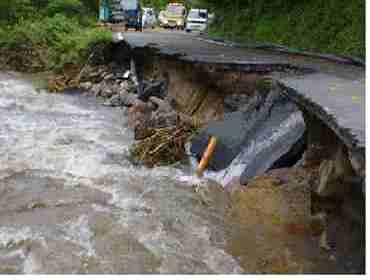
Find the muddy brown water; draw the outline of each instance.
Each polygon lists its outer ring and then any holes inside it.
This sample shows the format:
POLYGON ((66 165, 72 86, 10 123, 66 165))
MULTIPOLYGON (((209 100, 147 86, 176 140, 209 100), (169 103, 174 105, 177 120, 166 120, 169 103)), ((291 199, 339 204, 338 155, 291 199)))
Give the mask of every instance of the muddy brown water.
MULTIPOLYGON (((208 183, 201 191, 191 188, 195 181, 181 182, 186 169, 172 167, 149 169, 132 165, 128 158, 128 149, 133 140, 133 133, 127 128, 127 120, 124 110, 104 107, 96 99, 75 93, 55 94, 35 90, 30 81, 15 73, 0 73, 0 273, 208 273, 250 273, 263 272, 254 265, 263 251, 255 249, 258 244, 258 232, 264 229, 257 222, 244 227, 245 217, 228 218, 234 211, 228 196, 214 184, 208 183)), ((306 236, 290 239, 290 246, 301 248, 297 258, 274 238, 274 232, 267 232, 268 250, 284 250, 286 257, 299 264, 288 272, 310 272, 311 266, 303 260, 310 254, 322 254, 318 251, 306 250, 312 243, 304 243, 310 239, 306 236)), ((279 269, 271 272, 287 272, 279 269)), ((324 255, 326 264, 328 255, 324 255)))
POLYGON ((2 73, 0 77, 0 217, 0 272, 5 273, 238 273, 243 271, 236 260, 224 250, 225 237, 223 213, 204 206, 190 186, 176 181, 178 170, 171 168, 160 168, 152 170, 133 166, 128 159, 128 149, 133 140, 133 134, 127 127, 124 112, 120 109, 113 109, 102 106, 95 100, 78 94, 53 94, 35 91, 31 83, 14 74, 2 73))

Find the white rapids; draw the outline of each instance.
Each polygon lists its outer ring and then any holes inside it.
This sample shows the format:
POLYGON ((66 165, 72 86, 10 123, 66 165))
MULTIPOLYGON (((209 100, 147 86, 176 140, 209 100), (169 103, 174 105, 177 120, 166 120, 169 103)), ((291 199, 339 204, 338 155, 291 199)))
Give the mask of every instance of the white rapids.
POLYGON ((54 94, 36 91, 30 82, 15 73, 0 73, 0 252, 0 273, 238 273, 243 272, 235 258, 227 253, 225 247, 226 232, 222 208, 208 207, 201 204, 189 185, 178 180, 184 173, 177 168, 159 168, 151 170, 131 164, 128 149, 133 140, 133 134, 127 127, 126 119, 123 110, 103 107, 93 98, 78 94, 54 94))

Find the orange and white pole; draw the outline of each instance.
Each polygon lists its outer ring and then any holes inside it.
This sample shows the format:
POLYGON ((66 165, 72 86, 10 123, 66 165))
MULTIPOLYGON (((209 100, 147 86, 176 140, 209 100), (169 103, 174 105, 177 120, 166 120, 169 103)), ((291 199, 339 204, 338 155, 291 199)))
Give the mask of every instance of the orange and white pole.
POLYGON ((217 141, 217 140, 213 135, 209 141, 207 148, 203 154, 202 158, 200 162, 196 171, 196 173, 198 177, 202 177, 204 171, 208 165, 209 161, 211 158, 213 154, 216 147, 217 141))

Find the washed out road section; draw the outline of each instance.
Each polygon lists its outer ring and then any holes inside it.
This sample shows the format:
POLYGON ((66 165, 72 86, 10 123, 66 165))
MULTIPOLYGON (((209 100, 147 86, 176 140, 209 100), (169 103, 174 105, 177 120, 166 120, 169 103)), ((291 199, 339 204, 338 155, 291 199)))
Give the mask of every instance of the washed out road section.
POLYGON ((147 31, 142 33, 127 32, 114 34, 115 39, 123 39, 134 49, 149 47, 157 50, 158 54, 166 56, 173 55, 182 60, 202 64, 209 64, 224 65, 226 69, 235 68, 244 71, 257 71, 276 72, 276 79, 292 90, 291 98, 316 116, 333 129, 350 149, 365 148, 365 68, 358 66, 330 61, 325 59, 300 55, 295 55, 259 49, 231 47, 207 40, 197 35, 191 35, 180 32, 147 31), (288 69, 302 69, 301 74, 284 71, 288 69))

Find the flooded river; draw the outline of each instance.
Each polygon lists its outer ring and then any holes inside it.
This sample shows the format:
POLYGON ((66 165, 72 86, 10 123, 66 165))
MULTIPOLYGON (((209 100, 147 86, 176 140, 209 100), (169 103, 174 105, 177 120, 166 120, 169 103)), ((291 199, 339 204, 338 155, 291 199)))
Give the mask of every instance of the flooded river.
POLYGON ((30 82, 14 74, 2 73, 0 79, 0 265, 0 273, 239 273, 243 271, 233 257, 225 252, 225 239, 224 212, 226 205, 226 199, 220 199, 217 208, 204 205, 189 184, 181 183, 175 178, 182 176, 180 169, 160 168, 152 170, 132 165, 128 159, 128 149, 133 140, 133 133, 127 128, 124 110, 109 108, 99 105, 96 100, 79 94, 53 94, 36 91, 30 82))

